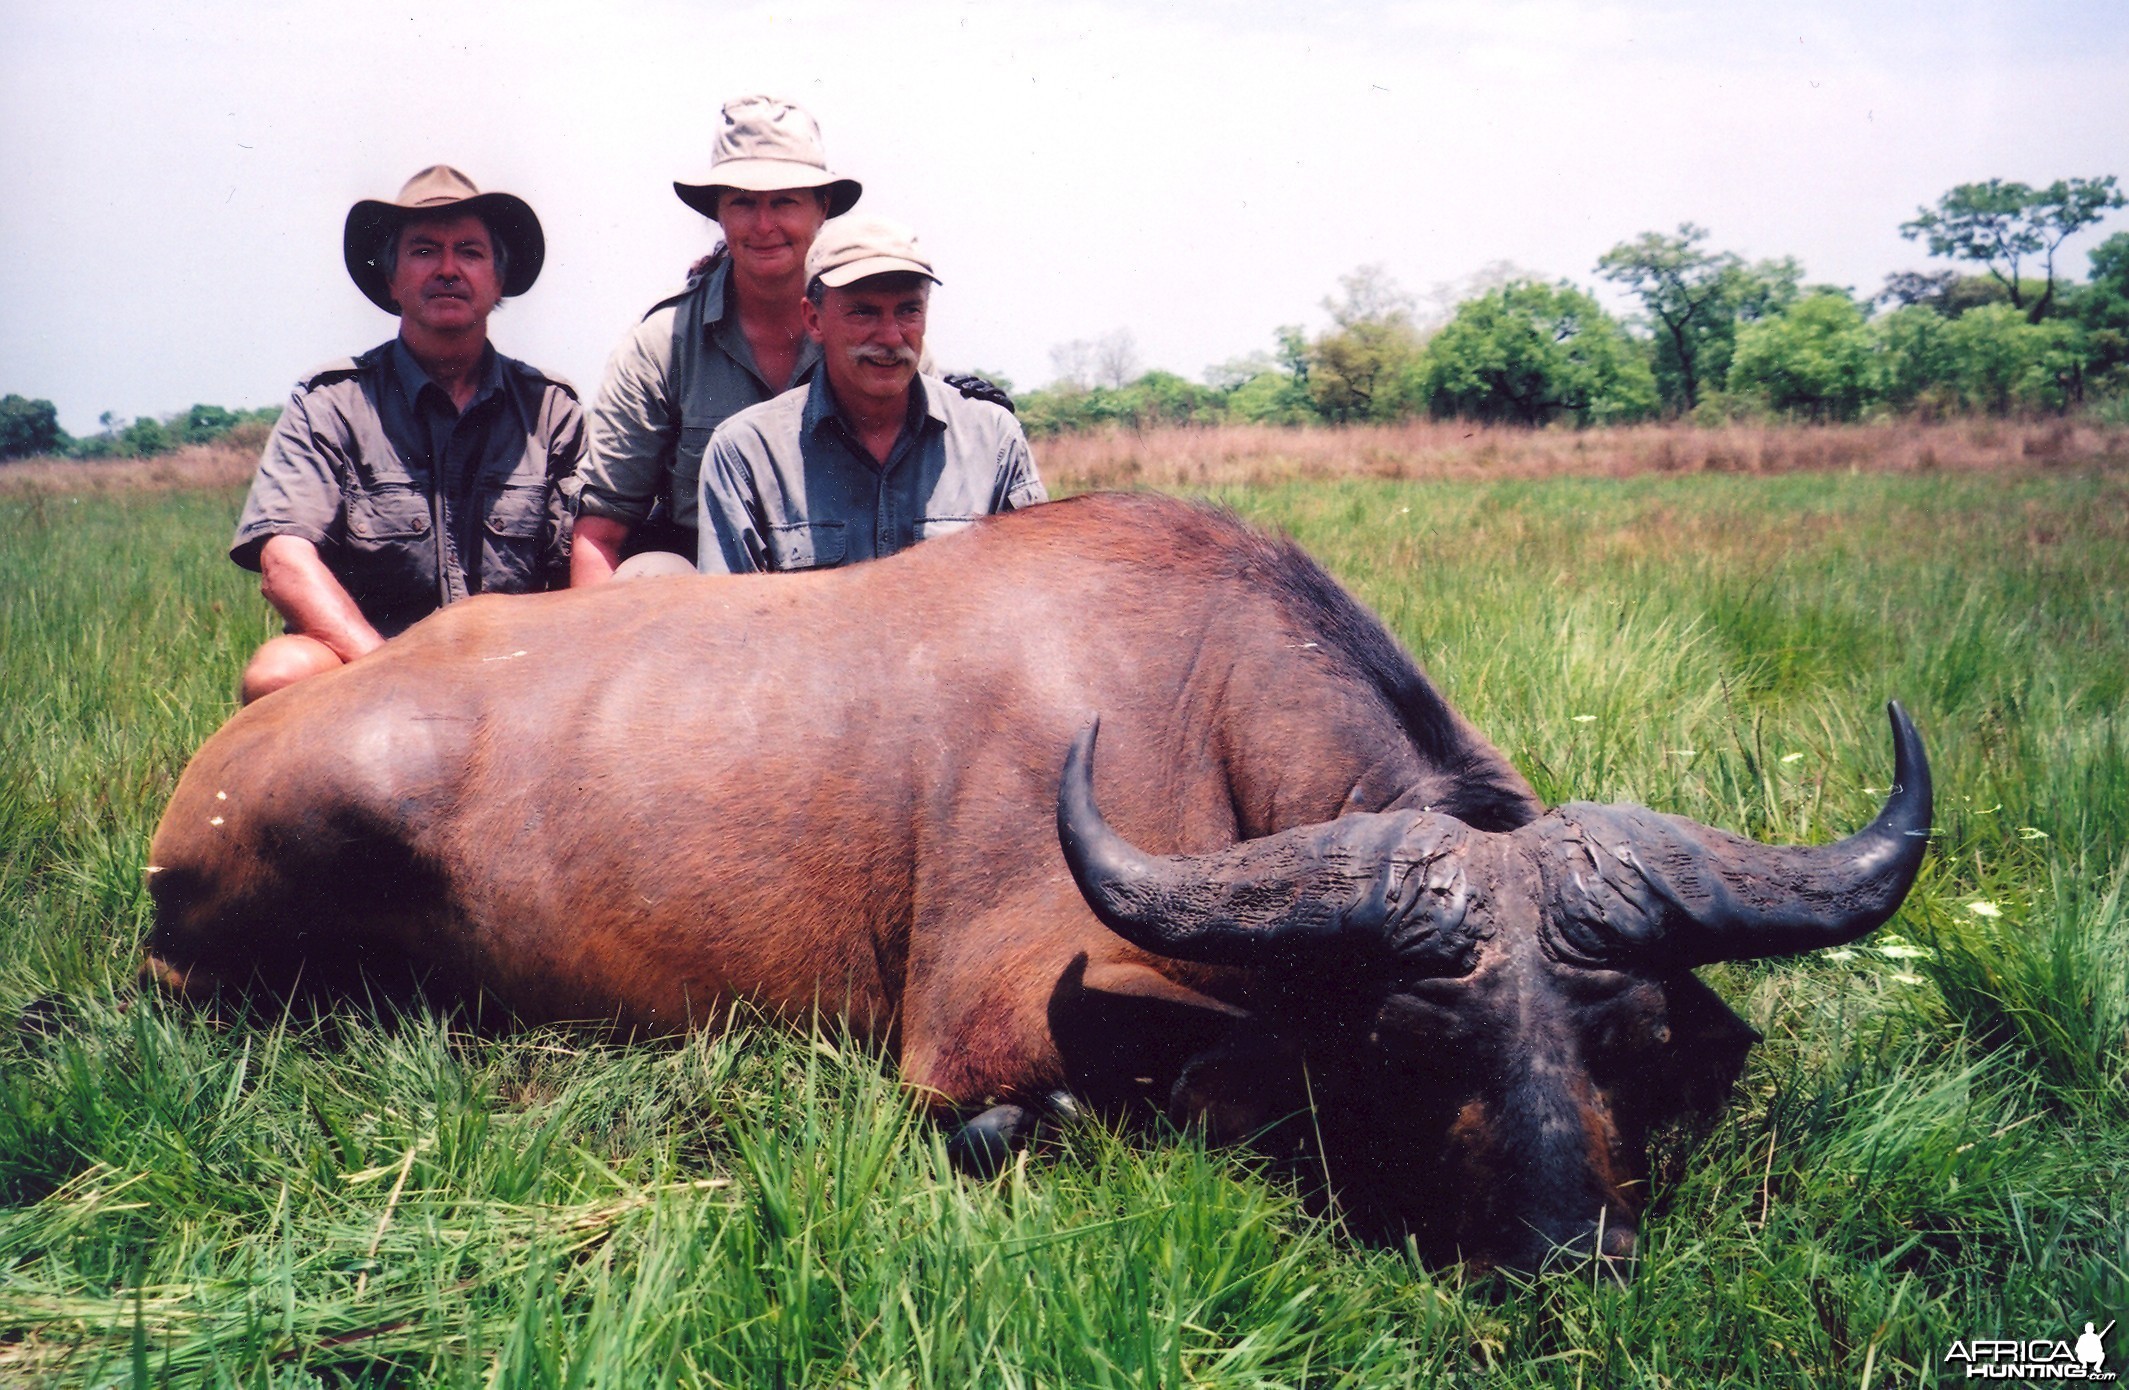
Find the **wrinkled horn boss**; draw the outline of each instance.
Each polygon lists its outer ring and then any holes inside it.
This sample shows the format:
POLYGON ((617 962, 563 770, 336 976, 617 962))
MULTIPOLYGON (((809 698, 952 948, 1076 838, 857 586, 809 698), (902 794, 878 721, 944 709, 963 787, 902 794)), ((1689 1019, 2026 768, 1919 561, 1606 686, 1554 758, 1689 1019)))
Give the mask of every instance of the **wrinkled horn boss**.
POLYGON ((1537 823, 1546 899, 1541 916, 1547 951, 1564 962, 1590 966, 1690 967, 1713 962, 1789 955, 1839 945, 1865 935, 1893 915, 1915 879, 1925 850, 1932 813, 1932 781, 1922 741, 1899 702, 1887 704, 1895 746, 1894 788, 1872 824, 1847 839, 1825 846, 1771 846, 1636 806, 1569 804, 1537 823))
POLYGON ((1063 854, 1086 901, 1105 925, 1137 946, 1160 955, 1228 966, 1393 964, 1403 977, 1459 975, 1471 969, 1483 931, 1472 906, 1484 895, 1465 878, 1466 843, 1478 833, 1446 816, 1414 812, 1357 814, 1252 840, 1200 855, 1148 856, 1110 828, 1094 803, 1092 756, 1099 720, 1077 735, 1065 760, 1059 787, 1057 821, 1063 854))

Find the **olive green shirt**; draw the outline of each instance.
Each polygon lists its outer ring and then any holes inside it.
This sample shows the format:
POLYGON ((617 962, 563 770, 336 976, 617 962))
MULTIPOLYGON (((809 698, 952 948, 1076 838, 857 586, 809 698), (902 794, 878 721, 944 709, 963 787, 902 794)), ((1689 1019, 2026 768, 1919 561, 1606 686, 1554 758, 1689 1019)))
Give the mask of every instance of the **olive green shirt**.
POLYGON ((821 354, 817 343, 803 341, 792 383, 766 383, 761 376, 728 295, 730 260, 722 259, 678 294, 656 304, 614 351, 589 420, 589 455, 582 468, 580 511, 640 527, 658 496, 666 497, 673 522, 689 529, 697 525, 698 479, 711 433, 729 416, 808 380, 821 354))
POLYGON ((808 384, 732 416, 715 433, 702 475, 698 569, 710 573, 818 569, 885 556, 989 514, 1021 509, 1048 499, 1015 415, 996 405, 966 398, 936 377, 916 375, 903 428, 885 464, 877 464, 839 417, 825 371, 808 384))

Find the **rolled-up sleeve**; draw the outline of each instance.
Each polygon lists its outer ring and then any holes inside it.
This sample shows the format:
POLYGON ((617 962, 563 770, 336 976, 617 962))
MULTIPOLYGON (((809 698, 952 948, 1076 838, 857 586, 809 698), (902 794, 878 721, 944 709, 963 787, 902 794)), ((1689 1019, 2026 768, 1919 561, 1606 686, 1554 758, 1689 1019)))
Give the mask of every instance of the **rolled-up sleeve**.
POLYGON ((566 587, 569 555, 573 541, 574 520, 581 501, 581 474, 586 448, 585 415, 574 393, 552 386, 544 394, 539 427, 547 448, 549 485, 542 561, 549 587, 566 587))
POLYGON ((1034 464, 1029 446, 1021 429, 1015 424, 1008 431, 1001 445, 998 463, 998 488, 991 507, 994 512, 1009 512, 1047 501, 1049 496, 1034 464))
POLYGON ((331 408, 300 387, 283 411, 267 441, 230 548, 230 556, 239 566, 256 571, 260 568, 259 552, 269 538, 284 534, 298 536, 324 548, 337 543, 344 513, 342 480, 347 464, 347 433, 331 408))
POLYGON ((735 428, 729 422, 712 435, 707 460, 698 481, 698 570, 705 574, 762 572, 768 568, 763 524, 753 504, 755 493, 751 468, 739 440, 744 426, 735 428))
POLYGON ((654 313, 637 325, 613 352, 589 418, 578 505, 580 513, 607 517, 633 527, 644 522, 663 487, 679 429, 668 389, 672 352, 673 313, 654 313))

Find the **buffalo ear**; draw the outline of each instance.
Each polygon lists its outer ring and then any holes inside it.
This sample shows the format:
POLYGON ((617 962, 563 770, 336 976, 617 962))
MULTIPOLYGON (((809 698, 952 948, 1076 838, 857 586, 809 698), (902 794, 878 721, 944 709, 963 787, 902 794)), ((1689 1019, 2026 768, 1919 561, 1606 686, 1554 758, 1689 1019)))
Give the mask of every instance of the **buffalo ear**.
POLYGON ((1274 1136, 1282 1122, 1305 1113, 1309 1104, 1300 1049, 1268 1028, 1251 1023, 1236 1025, 1221 1042, 1191 1058, 1171 1091, 1168 1111, 1171 1121, 1181 1127, 1202 1125, 1209 1142, 1221 1145, 1255 1141, 1259 1147, 1275 1151, 1283 1147, 1274 1136))
POLYGON ((1170 980, 1144 964, 1129 962, 1094 962, 1082 951, 1064 969, 1053 986, 1047 1007, 1047 1022, 1073 1093, 1097 1109, 1134 1103, 1159 1104, 1192 1057, 1208 1049, 1250 1015, 1244 1010, 1170 980))
POLYGON ((1730 1009, 1714 991, 1690 973, 1682 972, 1665 980, 1670 1041, 1663 1083, 1653 1098, 1657 1116, 1717 1112, 1726 1106, 1752 1047, 1763 1039, 1761 1033, 1730 1009))

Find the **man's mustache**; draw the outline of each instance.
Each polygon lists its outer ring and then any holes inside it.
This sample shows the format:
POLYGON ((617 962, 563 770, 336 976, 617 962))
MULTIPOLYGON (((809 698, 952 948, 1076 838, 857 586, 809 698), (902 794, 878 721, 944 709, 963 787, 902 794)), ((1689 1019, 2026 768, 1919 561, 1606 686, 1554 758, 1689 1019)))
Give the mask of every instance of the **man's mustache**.
POLYGON ((849 353, 852 362, 879 367, 917 367, 919 363, 919 354, 906 346, 891 349, 868 347, 850 348, 849 353))

